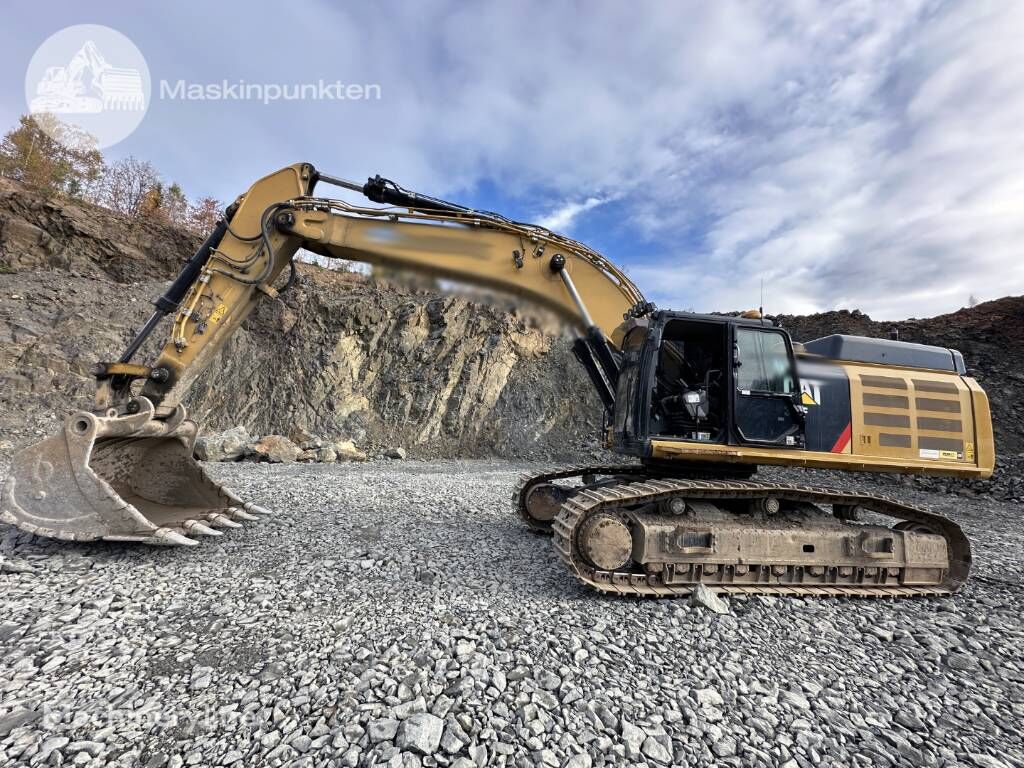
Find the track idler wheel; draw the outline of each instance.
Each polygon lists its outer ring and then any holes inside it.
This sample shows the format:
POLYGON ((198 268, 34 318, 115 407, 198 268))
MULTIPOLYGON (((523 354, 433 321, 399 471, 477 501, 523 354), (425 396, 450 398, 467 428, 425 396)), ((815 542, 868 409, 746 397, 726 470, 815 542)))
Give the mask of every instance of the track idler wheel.
POLYGON ((578 534, 578 543, 580 550, 588 562, 597 569, 608 571, 620 571, 628 568, 632 562, 633 543, 630 529, 626 522, 617 515, 601 513, 586 520, 582 525, 578 534))
POLYGON ((541 483, 529 489, 524 500, 525 509, 531 525, 535 528, 541 530, 550 529, 552 523, 565 501, 573 494, 570 489, 551 483, 541 483))

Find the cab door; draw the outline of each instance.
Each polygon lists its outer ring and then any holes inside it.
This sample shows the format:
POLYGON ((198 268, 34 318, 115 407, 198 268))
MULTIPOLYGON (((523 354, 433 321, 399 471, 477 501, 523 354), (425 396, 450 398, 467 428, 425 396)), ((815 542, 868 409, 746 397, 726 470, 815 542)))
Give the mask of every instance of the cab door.
POLYGON ((733 350, 733 377, 734 429, 738 443, 763 446, 804 447, 804 410, 798 399, 800 390, 795 368, 793 348, 788 334, 775 328, 736 325, 733 350))
POLYGON ((646 414, 649 407, 649 393, 643 384, 648 373, 645 367, 645 346, 648 341, 647 328, 639 327, 630 331, 623 340, 619 372, 615 386, 614 408, 611 425, 613 447, 617 452, 634 455, 642 455, 647 437, 647 421, 646 414))

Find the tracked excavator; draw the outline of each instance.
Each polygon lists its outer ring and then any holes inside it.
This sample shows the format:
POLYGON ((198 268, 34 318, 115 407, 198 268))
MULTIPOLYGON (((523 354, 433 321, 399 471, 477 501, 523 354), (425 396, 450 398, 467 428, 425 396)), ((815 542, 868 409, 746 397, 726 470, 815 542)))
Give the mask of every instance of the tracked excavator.
POLYGON ((294 283, 296 251, 420 272, 517 294, 555 310, 579 330, 574 350, 605 408, 603 442, 625 459, 619 464, 561 468, 522 479, 512 505, 527 525, 552 537, 557 552, 574 577, 604 593, 647 596, 685 596, 703 584, 715 592, 839 596, 902 596, 952 594, 968 579, 971 545, 953 520, 894 498, 859 491, 752 478, 759 465, 985 478, 994 470, 994 447, 988 399, 953 349, 836 334, 800 345, 756 312, 740 317, 657 310, 617 266, 583 244, 549 230, 415 193, 378 176, 361 185, 321 173, 308 164, 295 164, 262 178, 236 200, 156 304, 156 311, 116 361, 96 364, 96 405, 68 416, 60 433, 17 454, 3 486, 0 519, 37 535, 77 541, 99 540, 187 545, 268 513, 207 476, 192 454, 198 426, 187 418, 183 399, 200 372, 215 364, 217 354, 260 299, 276 297, 294 283), (139 349, 166 316, 171 331, 152 364, 135 362, 139 349), (373 205, 313 195, 317 183, 363 194, 373 205))

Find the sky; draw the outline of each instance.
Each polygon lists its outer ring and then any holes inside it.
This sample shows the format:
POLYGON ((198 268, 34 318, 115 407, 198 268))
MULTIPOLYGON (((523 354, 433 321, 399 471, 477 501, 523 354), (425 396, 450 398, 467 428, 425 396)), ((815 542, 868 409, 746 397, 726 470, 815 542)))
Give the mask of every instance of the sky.
POLYGON ((0 30, 0 126, 7 130, 26 111, 25 74, 37 46, 66 26, 89 23, 110 26, 130 38, 145 57, 154 89, 148 111, 135 133, 104 151, 108 158, 144 157, 191 195, 231 200, 257 178, 284 165, 304 160, 333 175, 360 180, 377 172, 415 190, 554 228, 586 242, 623 267, 650 300, 664 308, 726 311, 759 306, 774 314, 858 308, 879 320, 931 316, 1024 290, 1024 2, 906 0, 879 2, 521 2, 261 3, 55 2, 11 5, 0 30), (379 99, 274 101, 161 99, 159 82, 304 84, 322 81, 378 86, 379 99))

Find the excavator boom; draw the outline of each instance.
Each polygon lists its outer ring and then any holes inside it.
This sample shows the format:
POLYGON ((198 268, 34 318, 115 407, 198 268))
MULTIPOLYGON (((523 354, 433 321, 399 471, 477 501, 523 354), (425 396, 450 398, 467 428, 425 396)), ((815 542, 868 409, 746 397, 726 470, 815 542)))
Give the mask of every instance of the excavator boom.
POLYGON ((186 296, 173 289, 163 306, 176 308, 171 335, 153 368, 161 372, 141 392, 160 407, 178 405, 190 386, 262 297, 277 295, 272 286, 300 248, 327 257, 383 265, 494 288, 531 299, 550 308, 587 332, 596 343, 611 342, 626 313, 645 302, 638 288, 609 261, 583 244, 536 226, 513 222, 496 215, 447 205, 441 210, 432 198, 414 197, 369 183, 364 191, 382 201, 397 199, 430 207, 414 208, 356 206, 343 201, 310 196, 316 181, 333 177, 318 174, 310 165, 289 166, 257 182, 240 200, 225 233, 195 277, 183 274, 180 283, 190 285, 186 296))

